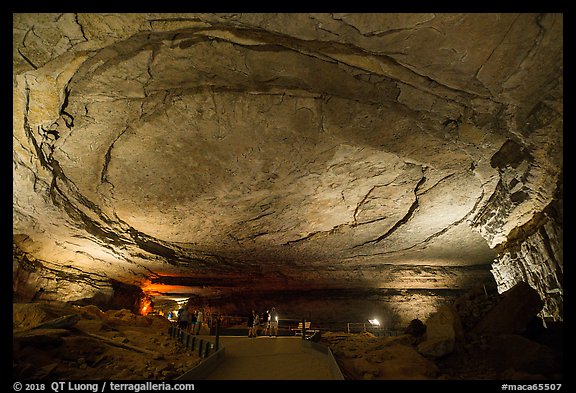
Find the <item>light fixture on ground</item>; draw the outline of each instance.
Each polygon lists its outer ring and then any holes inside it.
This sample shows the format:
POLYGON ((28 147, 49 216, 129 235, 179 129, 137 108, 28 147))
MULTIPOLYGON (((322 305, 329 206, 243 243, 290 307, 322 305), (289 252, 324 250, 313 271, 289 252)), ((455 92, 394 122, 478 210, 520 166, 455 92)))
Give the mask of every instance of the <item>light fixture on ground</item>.
POLYGON ((368 320, 373 327, 380 327, 380 321, 379 323, 378 319, 370 319, 368 320))

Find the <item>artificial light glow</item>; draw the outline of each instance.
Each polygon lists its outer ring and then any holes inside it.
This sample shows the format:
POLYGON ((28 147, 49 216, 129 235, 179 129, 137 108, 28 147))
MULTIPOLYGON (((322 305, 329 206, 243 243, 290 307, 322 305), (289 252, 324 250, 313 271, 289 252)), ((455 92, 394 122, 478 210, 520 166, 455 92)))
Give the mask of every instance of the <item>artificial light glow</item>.
POLYGON ((187 304, 189 297, 174 297, 170 298, 167 298, 174 301, 180 306, 187 304))
POLYGON ((140 300, 140 304, 139 311, 140 315, 146 316, 149 313, 153 311, 153 307, 152 302, 150 297, 146 296, 140 300))
POLYGON ((178 297, 178 294, 186 294, 191 293, 198 292, 197 288, 181 285, 173 285, 158 283, 153 283, 147 282, 140 286, 144 292, 152 296, 171 296, 178 297))
POLYGON ((275 320, 278 321, 278 317, 276 315, 275 320))
POLYGON ((369 319, 369 321, 372 325, 376 325, 379 326, 380 324, 380 322, 376 319, 369 319))

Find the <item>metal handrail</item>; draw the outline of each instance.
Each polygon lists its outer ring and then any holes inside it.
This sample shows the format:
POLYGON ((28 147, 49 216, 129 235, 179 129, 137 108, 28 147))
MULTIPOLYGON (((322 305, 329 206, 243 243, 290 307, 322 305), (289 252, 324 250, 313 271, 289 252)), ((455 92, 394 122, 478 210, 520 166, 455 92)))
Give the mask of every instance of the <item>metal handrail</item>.
POLYGON ((218 351, 219 347, 219 343, 218 322, 217 324, 217 332, 214 342, 203 337, 199 337, 183 330, 179 327, 173 324, 168 329, 168 333, 170 337, 175 338, 179 342, 183 344, 185 348, 192 351, 196 351, 196 345, 198 345, 198 353, 199 357, 204 358, 209 357, 211 350, 218 351))
POLYGON ((379 336, 393 336, 401 334, 401 331, 396 329, 383 328, 382 326, 377 326, 367 323, 361 322, 355 323, 349 322, 351 323, 347 323, 347 333, 364 332, 370 332, 375 334, 379 336))

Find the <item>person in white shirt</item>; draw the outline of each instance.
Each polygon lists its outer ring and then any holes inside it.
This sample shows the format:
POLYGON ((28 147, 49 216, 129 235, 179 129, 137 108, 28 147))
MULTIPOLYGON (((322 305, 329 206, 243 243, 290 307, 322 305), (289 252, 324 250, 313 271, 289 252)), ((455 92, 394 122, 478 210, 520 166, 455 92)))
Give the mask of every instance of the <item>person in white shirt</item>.
POLYGON ((203 312, 200 308, 197 313, 197 319, 196 324, 197 328, 195 334, 196 335, 198 335, 199 334, 202 327, 203 322, 204 318, 203 316, 203 312))

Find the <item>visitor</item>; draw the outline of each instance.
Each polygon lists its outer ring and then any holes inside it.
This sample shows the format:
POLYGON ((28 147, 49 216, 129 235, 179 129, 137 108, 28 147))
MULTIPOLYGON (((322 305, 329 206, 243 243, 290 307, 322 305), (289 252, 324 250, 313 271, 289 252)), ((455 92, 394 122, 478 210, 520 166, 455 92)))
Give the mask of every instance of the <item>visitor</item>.
POLYGON ((187 306, 182 306, 178 311, 178 326, 181 330, 186 331, 188 327, 188 311, 187 306))
POLYGON ((248 332, 248 337, 252 337, 253 327, 254 319, 254 315, 255 311, 253 309, 252 312, 249 314, 247 322, 248 332))
POLYGON ((202 309, 199 309, 197 313, 196 320, 196 326, 197 326, 195 334, 194 332, 192 332, 196 335, 199 335, 204 319, 204 317, 202 309))
POLYGON ((197 313, 195 309, 194 311, 190 313, 189 320, 189 327, 188 332, 193 334, 196 328, 197 318, 197 313))
POLYGON ((262 314, 261 318, 260 318, 262 326, 263 326, 262 335, 265 336, 266 336, 269 331, 270 326, 269 323, 270 323, 269 318, 269 311, 267 310, 265 310, 262 314))
POLYGON ((250 337, 256 337, 258 336, 259 316, 255 310, 252 310, 252 324, 250 337))
POLYGON ((271 308, 269 320, 270 321, 269 326, 269 336, 270 336, 274 333, 275 337, 279 336, 278 335, 278 313, 274 307, 271 308))

